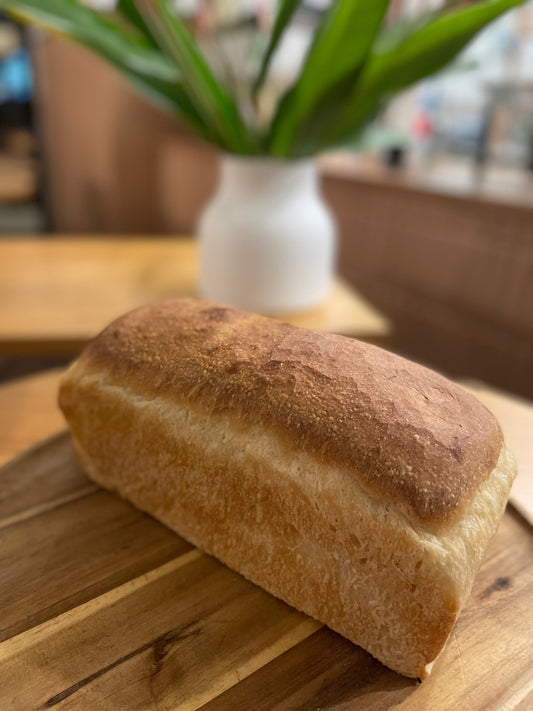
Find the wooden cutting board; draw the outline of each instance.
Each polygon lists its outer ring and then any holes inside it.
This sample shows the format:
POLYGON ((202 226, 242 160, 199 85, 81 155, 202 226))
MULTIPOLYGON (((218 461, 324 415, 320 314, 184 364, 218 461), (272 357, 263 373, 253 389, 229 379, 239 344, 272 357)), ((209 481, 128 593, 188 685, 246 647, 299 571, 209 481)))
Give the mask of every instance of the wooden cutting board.
POLYGON ((509 509, 490 547, 473 589, 473 593, 429 679, 421 684, 393 673, 357 647, 243 579, 127 503, 90 483, 78 469, 67 433, 60 433, 0 469, 0 710, 19 711, 30 709, 135 711, 142 709, 202 711, 383 710, 387 709, 477 711, 533 710, 533 535, 524 520, 509 509))

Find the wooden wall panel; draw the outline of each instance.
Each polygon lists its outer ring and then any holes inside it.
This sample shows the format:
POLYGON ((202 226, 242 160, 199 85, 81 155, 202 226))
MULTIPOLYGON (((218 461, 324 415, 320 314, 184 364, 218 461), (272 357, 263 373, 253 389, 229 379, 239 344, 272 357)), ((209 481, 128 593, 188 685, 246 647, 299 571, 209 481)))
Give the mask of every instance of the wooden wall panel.
POLYGON ((394 320, 396 330, 395 347, 452 373, 475 376, 517 392, 533 396, 533 210, 523 207, 492 203, 479 199, 433 194, 396 185, 329 176, 325 182, 325 192, 336 213, 342 235, 340 261, 341 271, 394 320))
POLYGON ((87 51, 65 40, 40 34, 33 44, 37 109, 45 167, 45 188, 52 227, 55 231, 73 233, 121 232, 133 234, 162 233, 190 233, 195 224, 199 207, 215 188, 217 157, 216 152, 186 131, 176 119, 165 114, 135 94, 119 74, 87 51))

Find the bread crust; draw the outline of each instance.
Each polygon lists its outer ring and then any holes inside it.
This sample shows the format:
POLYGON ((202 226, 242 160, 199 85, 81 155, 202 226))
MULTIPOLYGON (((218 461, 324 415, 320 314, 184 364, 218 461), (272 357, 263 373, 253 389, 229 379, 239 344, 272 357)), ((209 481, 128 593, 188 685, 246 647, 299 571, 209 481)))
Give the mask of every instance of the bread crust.
POLYGON ((424 678, 446 641, 470 588, 488 541, 502 513, 514 473, 512 461, 503 449, 497 466, 479 488, 460 519, 438 535, 413 526, 396 507, 378 502, 364 491, 349 471, 322 462, 304 450, 295 450, 286 439, 227 414, 206 415, 202 408, 167 398, 141 396, 103 369, 80 361, 64 376, 60 398, 81 464, 90 477, 150 513, 191 542, 283 600, 330 626, 403 675, 424 678))
POLYGON ((209 415, 228 415, 244 424, 265 428, 286 441, 289 447, 312 453, 318 461, 343 468, 376 500, 394 504, 413 522, 435 532, 456 521, 495 466, 504 442, 498 421, 477 399, 435 372, 376 347, 341 336, 296 328, 280 321, 195 299, 177 299, 139 308, 112 323, 87 347, 80 360, 90 368, 101 368, 142 397, 189 402, 209 415))

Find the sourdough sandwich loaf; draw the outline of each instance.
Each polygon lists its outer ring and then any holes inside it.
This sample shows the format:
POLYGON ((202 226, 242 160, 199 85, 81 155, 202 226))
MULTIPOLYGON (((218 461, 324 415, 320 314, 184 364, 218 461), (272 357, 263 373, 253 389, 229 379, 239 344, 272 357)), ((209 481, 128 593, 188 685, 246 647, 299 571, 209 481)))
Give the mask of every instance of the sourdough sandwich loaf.
POLYGON ((501 518, 515 473, 514 463, 504 445, 498 421, 472 396, 434 372, 375 347, 335 335, 301 329, 265 317, 195 299, 177 299, 137 309, 112 323, 91 343, 63 377, 59 401, 68 422, 82 467, 98 484, 114 490, 244 576, 368 650, 383 663, 406 676, 425 678, 442 648, 468 594, 485 549, 501 518))

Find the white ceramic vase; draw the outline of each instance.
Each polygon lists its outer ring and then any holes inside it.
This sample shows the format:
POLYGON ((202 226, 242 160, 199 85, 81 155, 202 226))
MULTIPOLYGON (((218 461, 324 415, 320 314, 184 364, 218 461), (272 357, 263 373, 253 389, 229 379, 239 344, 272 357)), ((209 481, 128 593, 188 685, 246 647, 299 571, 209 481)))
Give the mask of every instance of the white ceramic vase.
POLYGON ((200 292, 204 298, 267 314, 282 314, 310 309, 324 300, 331 285, 335 262, 336 230, 334 221, 320 194, 316 164, 311 160, 287 161, 265 158, 226 156, 222 160, 220 182, 217 192, 205 209, 199 222, 200 262, 200 292))

